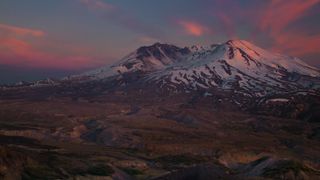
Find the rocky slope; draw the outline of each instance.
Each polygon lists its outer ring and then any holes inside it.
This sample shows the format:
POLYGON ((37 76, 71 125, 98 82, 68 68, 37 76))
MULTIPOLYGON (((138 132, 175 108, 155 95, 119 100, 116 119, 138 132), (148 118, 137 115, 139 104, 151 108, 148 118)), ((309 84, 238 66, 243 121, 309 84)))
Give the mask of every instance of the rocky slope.
POLYGON ((125 84, 132 83, 129 79, 124 79, 129 75, 133 77, 138 75, 139 79, 135 78, 133 84, 151 84, 161 89, 179 92, 184 92, 215 89, 238 91, 256 96, 263 96, 272 93, 300 91, 317 92, 320 88, 320 73, 319 69, 310 66, 297 58, 282 55, 269 52, 246 41, 242 40, 231 40, 223 44, 213 45, 209 47, 197 47, 181 48, 171 45, 157 43, 151 46, 146 47, 142 47, 127 56, 112 66, 108 66, 70 78, 73 79, 102 80, 116 75, 118 80, 125 84))

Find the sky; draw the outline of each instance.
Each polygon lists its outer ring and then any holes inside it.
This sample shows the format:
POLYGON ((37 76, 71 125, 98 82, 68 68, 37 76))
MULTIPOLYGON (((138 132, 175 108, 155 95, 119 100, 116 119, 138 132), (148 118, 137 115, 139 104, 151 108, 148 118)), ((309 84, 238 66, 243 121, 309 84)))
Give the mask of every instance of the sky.
POLYGON ((139 47, 145 45, 150 45, 156 42, 175 44, 181 47, 195 45, 207 45, 224 42, 231 39, 244 39, 271 51, 298 57, 313 66, 320 67, 320 0, 30 0, 26 1, 16 0, 0 0, 0 83, 13 83, 23 80, 28 81, 52 77, 56 78, 79 73, 115 62, 139 47))

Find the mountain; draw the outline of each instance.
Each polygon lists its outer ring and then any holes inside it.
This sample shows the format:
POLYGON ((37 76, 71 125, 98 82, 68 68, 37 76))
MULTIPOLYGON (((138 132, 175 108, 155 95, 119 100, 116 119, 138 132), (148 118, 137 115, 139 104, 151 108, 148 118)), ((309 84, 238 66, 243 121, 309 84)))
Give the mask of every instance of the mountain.
POLYGON ((219 44, 215 44, 208 47, 196 46, 182 48, 172 45, 157 43, 151 46, 141 47, 118 62, 98 69, 61 79, 49 79, 33 82, 21 82, 13 86, 0 86, 0 154, 0 179, 319 179, 320 175, 320 124, 320 82, 319 70, 306 64, 299 59, 269 52, 243 40, 234 40, 219 44))
POLYGON ((141 47, 134 52, 130 54, 119 62, 113 65, 113 69, 118 72, 121 73, 131 72, 139 70, 141 71, 148 72, 162 69, 169 65, 182 61, 184 57, 191 54, 191 51, 187 48, 180 48, 176 46, 172 45, 156 43, 155 45, 141 47))
MULTIPOLYGON (((127 91, 130 89, 169 94, 172 93, 194 93, 203 92, 209 94, 216 94, 217 91, 230 93, 236 95, 251 97, 264 97, 282 94, 320 94, 320 70, 305 63, 297 58, 270 52, 259 47, 245 40, 230 40, 221 44, 214 44, 208 47, 194 46, 181 48, 174 45, 156 43, 150 46, 144 46, 139 48, 112 65, 108 65, 91 71, 57 80, 48 79, 31 83, 21 83, 13 88, 20 88, 29 87, 33 88, 49 86, 62 87, 65 89, 74 89, 75 83, 81 89, 86 89, 86 91, 95 91, 95 94, 105 91, 116 90, 122 90, 127 91)), ((0 87, 3 89, 10 89, 10 87, 0 87)))
POLYGON ((187 56, 191 54, 190 48, 180 48, 176 46, 172 45, 156 43, 154 45, 148 46, 144 46, 139 48, 135 51, 126 56, 119 61, 113 65, 109 66, 109 65, 92 71, 86 72, 82 74, 77 76, 73 76, 73 78, 78 77, 78 78, 91 77, 91 79, 101 79, 106 78, 112 75, 139 71, 146 72, 150 72, 162 69, 171 64, 176 63, 182 60, 187 56))
POLYGON ((145 46, 138 49, 113 65, 104 67, 72 77, 89 80, 102 80, 113 76, 117 76, 119 81, 126 84, 137 85, 145 84, 152 85, 161 89, 178 92, 184 92, 215 89, 238 91, 252 95, 261 96, 273 93, 296 91, 319 91, 320 87, 320 70, 305 63, 297 58, 269 52, 249 42, 242 40, 231 40, 224 43, 203 47, 195 46, 182 48, 172 45, 157 43, 151 46, 145 46), (140 78, 129 78, 131 76, 140 78))

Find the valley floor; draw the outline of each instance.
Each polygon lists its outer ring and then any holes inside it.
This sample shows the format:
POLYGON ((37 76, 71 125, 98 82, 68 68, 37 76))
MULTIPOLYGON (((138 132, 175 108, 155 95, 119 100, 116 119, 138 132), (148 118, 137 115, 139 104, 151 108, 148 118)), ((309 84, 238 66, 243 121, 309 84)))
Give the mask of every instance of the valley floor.
POLYGON ((320 177, 320 149, 320 124, 316 122, 306 122, 299 120, 260 115, 255 115, 231 108, 228 104, 213 105, 205 100, 191 104, 186 103, 187 97, 177 95, 169 97, 155 98, 117 94, 96 97, 29 99, 24 98, 6 99, 0 100, 0 179, 135 179, 246 179, 250 178, 293 179, 316 179, 320 177))

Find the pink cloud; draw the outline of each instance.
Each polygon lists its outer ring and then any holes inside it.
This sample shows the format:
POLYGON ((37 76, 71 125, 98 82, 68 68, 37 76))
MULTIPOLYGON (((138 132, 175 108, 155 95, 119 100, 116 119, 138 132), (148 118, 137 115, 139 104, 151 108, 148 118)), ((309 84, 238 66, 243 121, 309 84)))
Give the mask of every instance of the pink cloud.
POLYGON ((269 4, 266 9, 263 10, 262 18, 259 20, 261 20, 259 25, 262 30, 266 30, 269 29, 273 34, 278 33, 282 31, 289 25, 305 15, 307 11, 315 5, 320 2, 319 0, 292 0, 288 1, 278 0, 271 0, 269 4))
POLYGON ((307 32, 308 30, 301 27, 297 29, 290 29, 290 25, 294 25, 294 23, 309 15, 311 9, 317 5, 319 5, 320 0, 292 0, 288 1, 282 0, 271 0, 267 1, 263 4, 256 6, 252 10, 252 6, 239 6, 238 2, 229 0, 218 0, 218 7, 216 11, 212 12, 213 16, 218 18, 222 25, 224 32, 226 32, 229 38, 234 38, 237 33, 235 27, 239 26, 242 21, 250 25, 253 30, 251 34, 252 41, 255 41, 257 37, 269 38, 270 45, 270 49, 286 54, 297 56, 302 56, 315 53, 319 55, 320 42, 319 35, 313 35, 307 32), (231 9, 230 11, 219 11, 226 8, 231 9))
POLYGON ((30 67, 45 68, 68 69, 78 69, 92 67, 102 64, 96 62, 98 61, 90 56, 74 54, 60 55, 57 53, 45 52, 41 51, 32 43, 14 38, 8 38, 6 39, 1 39, 0 47, 4 51, 0 51, 0 58, 1 56, 0 63, 2 64, 19 66, 30 67))
POLYGON ((28 67, 43 68, 68 69, 75 69, 90 68, 98 66, 103 64, 103 59, 97 57, 88 55, 88 50, 78 45, 72 45, 52 43, 50 37, 46 36, 44 40, 43 38, 44 32, 42 31, 24 28, 1 24, 0 28, 6 32, 0 34, 0 64, 28 67), (50 51, 52 49, 59 49, 55 52, 50 51), (41 38, 41 41, 38 39, 41 38))
POLYGON ((41 37, 45 35, 45 33, 43 31, 39 30, 37 30, 25 28, 18 27, 4 24, 0 24, 0 29, 1 31, 5 31, 7 33, 13 33, 17 35, 21 35, 23 36, 28 35, 36 37, 41 37))
POLYGON ((261 10, 261 14, 257 20, 259 29, 263 33, 267 33, 274 42, 272 49, 282 52, 297 56, 305 55, 311 53, 319 53, 320 43, 319 35, 308 35, 308 33, 303 32, 300 30, 291 31, 293 30, 288 29, 289 25, 306 16, 309 10, 313 7, 320 2, 319 0, 292 0, 288 1, 276 0, 271 0, 269 4, 265 7, 267 8, 261 10))
POLYGON ((277 36, 273 37, 275 41, 275 45, 271 48, 277 51, 284 52, 285 52, 295 56, 301 56, 309 54, 318 53, 319 53, 320 45, 320 35, 313 35, 309 36, 303 33, 294 32, 285 32, 287 33, 280 34, 277 36))
POLYGON ((210 32, 209 28, 207 28, 207 27, 196 22, 188 21, 180 20, 182 21, 178 21, 178 24, 183 27, 185 32, 190 35, 197 36, 201 36, 209 32, 210 32))

